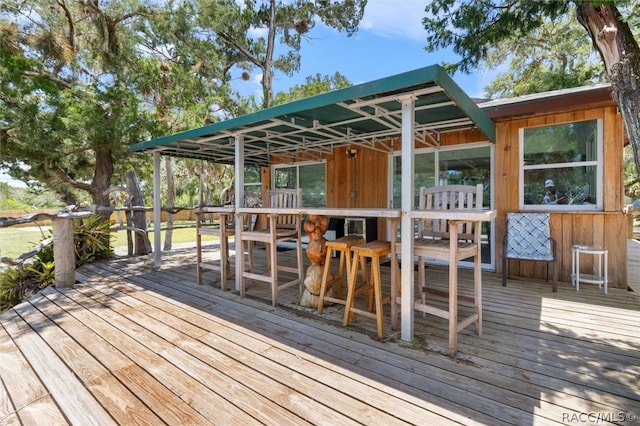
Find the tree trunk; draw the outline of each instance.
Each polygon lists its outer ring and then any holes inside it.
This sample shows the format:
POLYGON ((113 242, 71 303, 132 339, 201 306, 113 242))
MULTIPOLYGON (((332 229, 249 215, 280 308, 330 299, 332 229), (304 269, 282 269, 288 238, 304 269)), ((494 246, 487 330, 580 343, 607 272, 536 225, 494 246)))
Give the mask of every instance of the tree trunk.
POLYGON ((261 66, 263 74, 262 80, 263 92, 263 108, 267 108, 271 106, 273 102, 273 91, 272 87, 273 83, 273 57, 275 49, 275 41, 277 30, 277 8, 275 0, 270 0, 270 13, 269 28, 267 38, 267 50, 264 56, 264 60, 261 66))
MULTIPOLYGON (((99 145, 93 149, 96 155, 95 162, 95 169, 90 191, 92 198, 93 204, 100 206, 110 206, 109 192, 108 191, 111 185, 111 181, 114 171, 113 159, 108 144, 103 145, 99 145)), ((109 220, 110 216, 110 212, 102 212, 99 213, 103 220, 109 220)))
MULTIPOLYGON (((133 211, 132 215, 133 221, 133 225, 136 229, 135 236, 135 244, 134 255, 145 255, 151 252, 151 244, 147 232, 146 219, 146 215, 144 211, 133 211)), ((130 202, 132 207, 143 206, 144 204, 142 194, 139 185, 137 177, 134 171, 128 171, 126 174, 127 190, 130 196, 130 202)), ((161 226, 160 222, 153 225, 156 226, 161 226)))
POLYGON ((594 6, 594 2, 589 1, 583 3, 577 2, 577 18, 589 34, 605 65, 607 78, 611 83, 612 96, 620 111, 632 149, 638 177, 640 178, 640 113, 640 49, 628 25, 622 18, 618 10, 613 2, 597 2, 598 6, 594 6))
MULTIPOLYGON (((165 159, 165 169, 167 184, 167 202, 168 206, 173 207, 175 206, 175 189, 173 171, 173 158, 167 156, 165 159)), ((167 218, 165 238, 163 250, 167 251, 171 250, 172 244, 172 234, 174 221, 174 217, 173 213, 169 212, 167 218)))

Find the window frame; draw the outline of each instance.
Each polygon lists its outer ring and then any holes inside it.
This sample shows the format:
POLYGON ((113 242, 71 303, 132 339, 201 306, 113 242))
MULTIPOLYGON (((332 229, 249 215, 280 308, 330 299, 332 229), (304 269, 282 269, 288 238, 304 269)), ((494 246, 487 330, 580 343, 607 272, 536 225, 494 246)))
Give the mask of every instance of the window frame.
MULTIPOLYGON (((300 186, 300 168, 305 166, 316 165, 322 165, 324 168, 324 179, 325 185, 323 194, 324 196, 324 205, 314 207, 326 207, 327 201, 327 174, 326 161, 327 160, 323 159, 318 161, 306 161, 291 163, 284 163, 272 165, 271 170, 272 175, 271 184, 271 189, 280 189, 276 187, 276 175, 277 169, 292 168, 296 168, 295 187, 289 189, 298 189, 300 186)), ((304 190, 302 198, 303 207, 310 207, 304 203, 305 199, 304 190)))
POLYGON ((544 124, 536 126, 519 127, 519 206, 522 211, 603 211, 604 189, 603 181, 604 159, 604 147, 603 120, 600 118, 589 119, 566 121, 544 124), (589 121, 596 121, 596 135, 597 139, 596 150, 597 159, 588 161, 557 163, 530 165, 525 165, 524 134, 525 130, 534 128, 558 126, 589 121), (588 166, 596 166, 596 204, 525 204, 525 171, 530 170, 537 170, 585 167, 588 166))

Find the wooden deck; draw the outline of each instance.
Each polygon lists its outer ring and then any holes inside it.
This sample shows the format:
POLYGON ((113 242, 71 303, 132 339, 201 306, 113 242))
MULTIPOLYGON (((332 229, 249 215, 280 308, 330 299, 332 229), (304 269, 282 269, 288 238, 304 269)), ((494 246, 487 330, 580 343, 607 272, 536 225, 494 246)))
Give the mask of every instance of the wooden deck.
MULTIPOLYGON (((458 356, 448 357, 445 323, 435 317, 417 318, 415 342, 398 342, 386 323, 387 338, 374 340, 375 321, 360 316, 354 326, 341 326, 342 305, 330 307, 319 317, 314 310, 297 307, 297 289, 288 289, 280 297, 284 305, 272 309, 265 284, 249 286, 247 299, 208 285, 195 285, 194 249, 184 249, 165 256, 162 271, 153 271, 148 258, 121 258, 82 267, 78 272, 79 283, 68 289, 50 288, 0 316, 0 425, 217 424, 491 424, 536 424, 632 423, 629 419, 640 414, 640 301, 637 293, 612 288, 606 296, 595 286, 584 284, 578 293, 567 283, 559 283, 559 291, 552 294, 550 283, 510 280, 505 289, 496 274, 484 273, 484 335, 477 338, 470 329, 460 335, 458 356)), ((429 277, 436 282, 446 283, 445 270, 430 266, 429 277)), ((462 273, 465 283, 471 283, 470 274, 462 273)), ((204 281, 210 283, 215 274, 207 274, 204 281)))

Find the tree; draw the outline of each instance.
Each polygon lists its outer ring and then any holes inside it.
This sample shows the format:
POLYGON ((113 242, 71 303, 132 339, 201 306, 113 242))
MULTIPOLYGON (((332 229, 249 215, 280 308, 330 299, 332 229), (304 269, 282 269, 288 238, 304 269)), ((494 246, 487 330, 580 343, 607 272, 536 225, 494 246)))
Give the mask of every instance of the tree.
POLYGON ((485 95, 491 98, 500 98, 518 96, 592 84, 604 81, 603 68, 590 46, 588 36, 576 19, 568 15, 556 20, 546 19, 543 25, 528 34, 508 37, 495 45, 488 53, 482 65, 485 70, 503 70, 508 63, 508 70, 497 73, 490 84, 484 87, 485 95))
POLYGON ((299 70, 301 41, 313 28, 318 20, 340 31, 346 31, 348 35, 354 34, 363 15, 367 0, 343 0, 339 1, 319 0, 302 0, 288 1, 266 0, 246 0, 242 3, 235 0, 199 0, 199 15, 202 28, 212 28, 228 54, 227 61, 248 72, 257 67, 262 73, 263 100, 261 107, 265 108, 273 105, 273 92, 272 85, 275 69, 289 76, 299 70), (283 48, 284 53, 276 55, 283 48), (252 36, 261 33, 265 35, 252 36))
POLYGON ((274 99, 274 105, 281 104, 335 90, 351 86, 352 85, 349 80, 338 72, 337 72, 332 76, 322 76, 318 74, 306 78, 305 84, 301 85, 295 85, 290 88, 288 92, 281 92, 277 93, 274 99))
MULTIPOLYGON (((426 9, 428 14, 423 20, 427 32, 427 50, 433 51, 442 47, 453 46, 453 51, 461 56, 461 60, 451 68, 467 72, 487 58, 492 48, 509 37, 523 37, 542 27, 547 20, 563 19, 575 8, 575 17, 587 32, 604 65, 606 79, 611 83, 612 96, 620 111, 632 149, 636 169, 640 174, 640 113, 640 53, 640 49, 628 23, 614 2, 597 1, 529 0, 510 2, 499 0, 473 1, 433 0, 426 9)), ((627 17, 637 16, 638 6, 635 2, 619 2, 627 17)))
POLYGON ((228 68, 214 41, 200 37, 192 1, 186 2, 141 0, 83 1, 55 0, 5 0, 0 5, 0 166, 7 167, 12 175, 26 181, 40 182, 67 198, 67 203, 75 203, 78 189, 89 193, 93 204, 108 205, 107 191, 115 175, 121 183, 127 170, 136 168, 142 178, 149 176, 148 159, 130 156, 127 150, 129 144, 214 121, 246 111, 246 103, 237 103, 229 94, 225 79, 228 68))
POLYGON ((108 197, 105 193, 115 169, 115 158, 121 157, 126 150, 126 141, 140 139, 141 129, 134 117, 140 117, 137 102, 120 77, 119 69, 126 67, 126 56, 131 53, 126 43, 130 36, 120 29, 124 23, 143 14, 139 7, 124 4, 107 10, 100 8, 97 1, 73 2, 58 1, 54 3, 34 0, 27 2, 7 1, 2 4, 0 60, 0 118, 3 128, 1 164, 9 169, 11 174, 26 181, 39 181, 61 194, 69 195, 68 202, 75 202, 70 188, 88 191, 94 204, 108 205, 108 197))

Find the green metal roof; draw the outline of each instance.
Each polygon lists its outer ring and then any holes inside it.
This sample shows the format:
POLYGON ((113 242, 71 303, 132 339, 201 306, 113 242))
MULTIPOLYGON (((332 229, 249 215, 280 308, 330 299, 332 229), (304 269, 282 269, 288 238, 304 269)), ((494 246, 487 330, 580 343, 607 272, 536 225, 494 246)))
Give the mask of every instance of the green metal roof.
POLYGON ((401 129, 401 99, 411 95, 415 101, 415 126, 416 136, 432 142, 438 141, 437 134, 471 128, 479 128, 490 141, 495 142, 495 124, 457 85, 439 65, 427 67, 272 107, 264 110, 130 146, 130 152, 159 151, 164 155, 204 159, 217 162, 234 164, 234 138, 237 133, 243 135, 245 146, 245 164, 269 165, 269 155, 287 155, 302 151, 324 153, 336 147, 355 144, 377 149, 385 149, 381 142, 400 137, 401 129))

